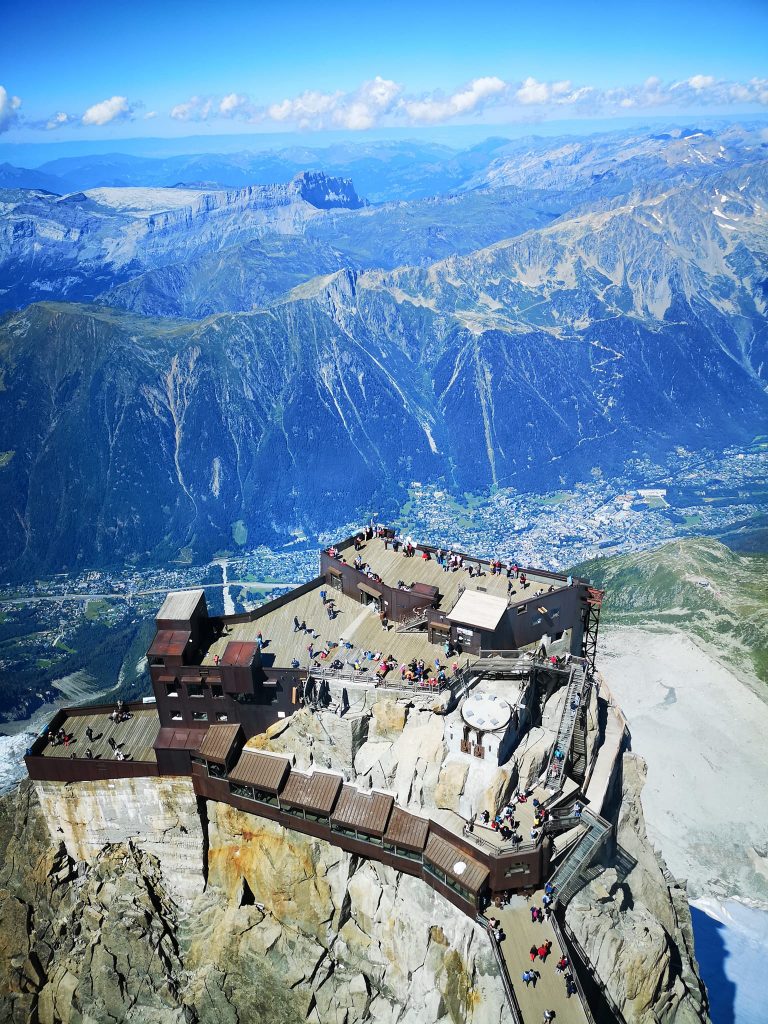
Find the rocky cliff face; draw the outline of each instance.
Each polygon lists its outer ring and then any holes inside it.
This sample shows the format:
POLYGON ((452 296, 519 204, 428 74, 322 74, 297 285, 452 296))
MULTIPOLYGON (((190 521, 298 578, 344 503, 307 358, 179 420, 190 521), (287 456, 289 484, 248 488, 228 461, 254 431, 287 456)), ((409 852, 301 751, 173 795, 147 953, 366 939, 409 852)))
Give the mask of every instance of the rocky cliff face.
MULTIPOLYGON (((509 1019, 502 985, 485 933, 419 880, 223 804, 195 801, 189 780, 146 779, 99 784, 26 784, 0 802, 0 848, 4 853, 0 884, 0 1018, 14 1022, 185 1022, 355 1024, 505 1024, 509 1019)), ((660 865, 646 838, 639 803, 642 762, 626 757, 624 792, 617 797, 620 852, 570 905, 567 922, 630 1024, 693 1024, 707 1019, 694 957, 685 894, 660 865)), ((546 723, 518 760, 479 786, 466 766, 444 755, 445 718, 387 699, 346 719, 300 713, 254 741, 255 746, 291 753, 298 766, 341 767, 351 777, 387 786, 410 808, 475 810, 502 798, 521 770, 529 771, 552 738, 546 723)))
POLYGON ((708 1020, 706 993, 697 969, 690 914, 684 884, 674 879, 647 839, 640 797, 645 777, 645 762, 635 754, 623 755, 623 787, 616 801, 616 851, 604 858, 604 869, 571 900, 565 920, 627 1021, 639 1024, 695 1024, 708 1020))

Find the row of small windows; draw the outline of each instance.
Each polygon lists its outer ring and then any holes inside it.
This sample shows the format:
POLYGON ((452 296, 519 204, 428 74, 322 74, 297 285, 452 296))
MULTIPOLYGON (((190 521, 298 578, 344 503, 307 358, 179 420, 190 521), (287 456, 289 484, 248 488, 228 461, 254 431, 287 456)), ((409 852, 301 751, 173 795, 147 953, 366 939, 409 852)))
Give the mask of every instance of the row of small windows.
MULTIPOLYGON (((201 684, 195 684, 191 683, 186 685, 186 692, 189 697, 200 698, 206 696, 206 687, 201 684)), ((179 684, 178 680, 173 680, 175 682, 166 684, 166 697, 179 697, 179 684)), ((223 698, 224 694, 222 685, 212 684, 209 688, 211 697, 216 698, 223 698)))
MULTIPOLYGON (((223 712, 217 712, 211 720, 207 711, 193 711, 191 714, 192 721, 199 722, 207 722, 210 720, 220 723, 226 723, 228 720, 228 715, 223 712)), ((181 709, 170 709, 170 717, 172 721, 183 721, 184 717, 181 709)))

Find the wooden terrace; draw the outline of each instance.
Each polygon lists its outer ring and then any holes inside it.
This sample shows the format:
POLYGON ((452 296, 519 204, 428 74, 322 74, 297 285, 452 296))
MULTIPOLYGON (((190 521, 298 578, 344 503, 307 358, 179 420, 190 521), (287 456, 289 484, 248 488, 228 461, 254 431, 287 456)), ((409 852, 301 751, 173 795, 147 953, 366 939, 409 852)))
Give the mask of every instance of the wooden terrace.
POLYGON ((69 759, 73 753, 77 759, 86 759, 86 749, 91 748, 94 760, 117 760, 116 755, 118 749, 129 761, 156 762, 154 746, 160 727, 157 709, 153 706, 129 711, 131 717, 124 721, 115 722, 109 717, 115 705, 105 705, 100 713, 76 714, 77 709, 72 709, 64 720, 56 726, 56 732, 60 727, 69 738, 68 743, 53 744, 53 733, 49 733, 49 740, 37 753, 39 757, 69 759), (87 731, 90 727, 94 739, 88 739, 87 731), (110 743, 110 738, 115 742, 115 750, 110 743))

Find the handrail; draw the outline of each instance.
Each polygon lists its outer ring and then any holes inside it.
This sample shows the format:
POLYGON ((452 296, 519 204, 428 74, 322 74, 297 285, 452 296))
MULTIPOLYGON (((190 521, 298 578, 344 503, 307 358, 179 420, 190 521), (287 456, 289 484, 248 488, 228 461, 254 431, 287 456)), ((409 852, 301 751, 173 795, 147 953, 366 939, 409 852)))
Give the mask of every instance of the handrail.
MULTIPOLYGON (((606 1000, 617 1024, 627 1024, 626 1019, 608 990, 607 986, 601 979, 593 962, 586 952, 563 916, 562 925, 563 936, 568 939, 569 949, 574 948, 583 965, 606 1000)), ((557 914, 552 914, 550 920, 554 922, 557 914)), ((577 986, 579 986, 579 980, 573 971, 577 986)))
POLYGON ((507 964, 499 943, 487 919, 479 915, 476 922, 483 927, 487 934, 498 965, 505 994, 514 1024, 524 1024, 522 1014, 510 976, 507 964))
MULTIPOLYGON (((577 992, 583 1008, 588 1024, 596 1024, 595 1018, 590 1007, 580 979, 576 970, 572 968, 571 975, 577 988, 577 992)), ((549 920, 561 949, 571 954, 570 946, 565 937, 556 918, 556 914, 552 913, 549 920)))
POLYGON ((517 843, 507 842, 497 846, 473 831, 469 831, 468 822, 464 827, 462 833, 464 837, 489 850, 493 855, 498 856, 505 855, 511 853, 529 853, 534 852, 539 848, 540 842, 528 841, 517 843))

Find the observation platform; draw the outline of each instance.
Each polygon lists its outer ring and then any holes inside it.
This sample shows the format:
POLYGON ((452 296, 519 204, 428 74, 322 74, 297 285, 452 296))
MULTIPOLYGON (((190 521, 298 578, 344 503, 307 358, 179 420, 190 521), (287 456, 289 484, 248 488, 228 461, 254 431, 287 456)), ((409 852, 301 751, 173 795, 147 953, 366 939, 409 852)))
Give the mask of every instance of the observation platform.
POLYGON ((63 720, 54 719, 55 728, 49 732, 47 742, 35 753, 42 758, 71 760, 73 753, 78 759, 86 759, 86 750, 90 747, 94 760, 117 761, 116 754, 120 750, 126 760, 136 762, 157 762, 154 747, 160 728, 160 720, 155 706, 129 710, 131 717, 123 721, 115 722, 109 717, 115 705, 104 705, 97 711, 85 708, 79 714, 77 709, 70 709, 63 720), (54 744, 53 739, 60 728, 68 738, 68 742, 54 744), (93 739, 88 739, 87 728, 92 730, 93 739), (110 739, 115 742, 115 750, 111 748, 110 739))
MULTIPOLYGON (((372 604, 366 605, 333 588, 330 584, 320 580, 316 587, 247 622, 227 624, 225 632, 210 645, 202 660, 202 665, 211 666, 222 658, 228 643, 238 641, 254 642, 260 632, 263 638, 262 663, 267 670, 271 665, 287 667, 296 659, 302 669, 314 666, 319 668, 339 657, 348 669, 366 650, 392 656, 400 664, 423 659, 428 668, 433 667, 435 657, 449 671, 454 658, 446 659, 441 647, 429 642, 425 631, 405 632, 398 628, 401 624, 390 619, 386 633, 372 604), (318 652, 331 643, 340 643, 341 637, 353 645, 351 649, 333 648, 327 659, 310 659, 307 649, 310 642, 318 652), (326 590, 328 602, 333 601, 336 614, 331 620, 320 597, 320 590, 326 590), (294 631, 294 617, 305 624, 310 632, 294 631)), ((524 588, 520 580, 508 579, 505 571, 492 575, 489 563, 465 556, 463 568, 445 571, 432 552, 427 560, 418 549, 413 557, 405 557, 402 548, 395 552, 390 541, 374 538, 361 544, 358 552, 351 545, 341 552, 350 566, 357 555, 385 585, 395 588, 401 579, 408 589, 415 583, 438 589, 434 607, 448 614, 459 599, 462 591, 478 590, 510 604, 531 599, 562 583, 526 570, 527 584, 524 588)), ((359 572, 359 582, 365 586, 368 572, 359 572)), ((461 661, 462 667, 472 656, 463 651, 461 661)), ((374 672, 377 666, 370 661, 365 667, 374 672)))

